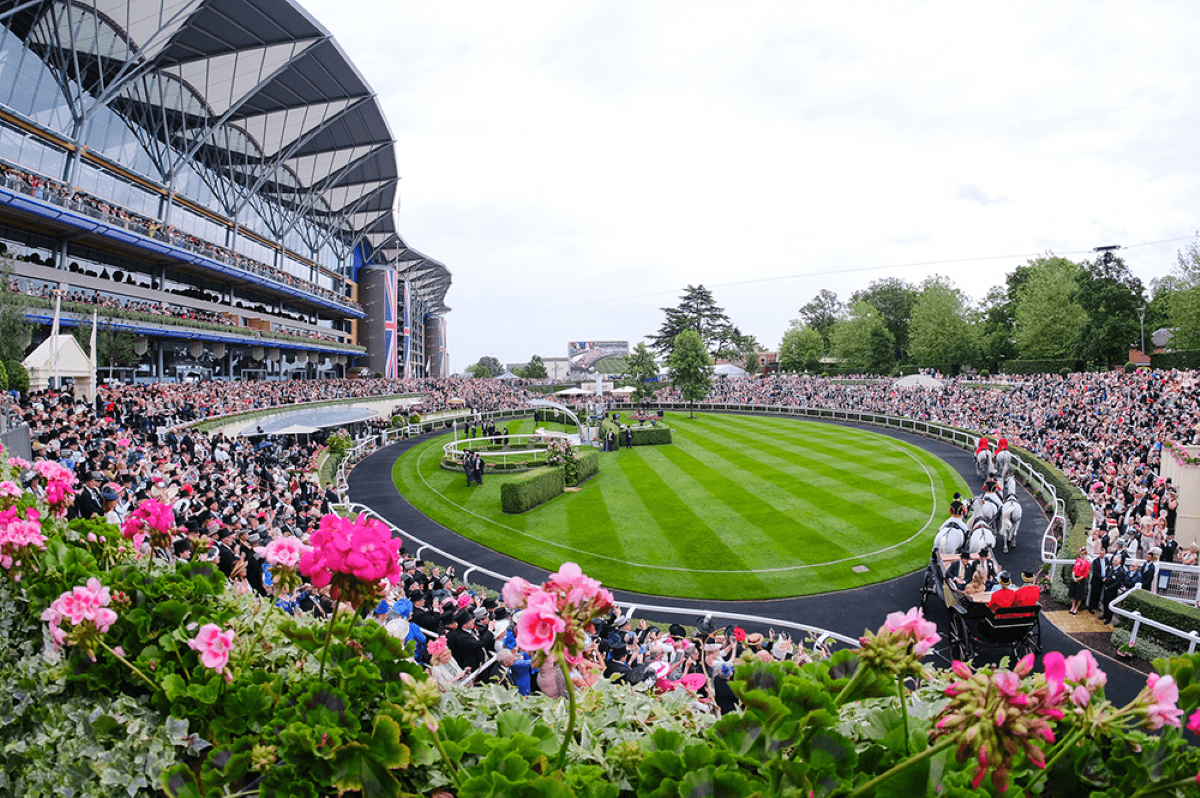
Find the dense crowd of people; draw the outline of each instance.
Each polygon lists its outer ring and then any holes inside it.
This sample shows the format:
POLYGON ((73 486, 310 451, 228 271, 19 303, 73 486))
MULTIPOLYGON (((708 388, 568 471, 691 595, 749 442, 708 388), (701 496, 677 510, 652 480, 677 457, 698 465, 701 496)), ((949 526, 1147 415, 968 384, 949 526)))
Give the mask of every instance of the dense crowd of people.
MULTIPOLYGON (((17 410, 31 426, 35 461, 54 460, 72 469, 79 482, 73 517, 102 517, 117 526, 148 497, 171 506, 181 533, 154 553, 163 558, 210 559, 241 593, 256 593, 290 612, 326 616, 334 609, 327 589, 304 585, 282 596, 275 593, 261 548, 278 537, 308 538, 339 498, 313 478, 317 444, 293 436, 257 441, 198 431, 187 424, 223 415, 332 399, 359 399, 407 393, 421 394, 420 413, 460 409, 477 413, 523 407, 535 394, 513 381, 442 379, 171 383, 103 386, 95 404, 81 403, 68 393, 36 392, 18 401, 17 410)), ((953 384, 939 391, 901 391, 886 383, 847 384, 826 379, 795 377, 718 380, 707 402, 842 408, 907 416, 1001 435, 1061 467, 1094 501, 1097 528, 1076 563, 1073 608, 1106 609, 1108 592, 1153 578, 1155 562, 1196 562, 1195 546, 1176 546, 1173 531, 1178 503, 1174 488, 1157 474, 1165 445, 1197 441, 1197 375, 1193 372, 1154 372, 1138 374, 1088 374, 1013 381, 1004 391, 953 384), (1152 565, 1132 567, 1131 551, 1152 565)), ((407 558, 402 582, 394 583, 372 615, 394 635, 413 642, 418 656, 445 691, 484 681, 560 698, 566 689, 559 667, 533 668, 530 656, 516 645, 512 611, 493 596, 455 580, 454 570, 407 558)), ((606 678, 666 691, 685 688, 705 711, 727 711, 733 698, 726 683, 738 658, 746 656, 804 661, 826 653, 779 635, 762 636, 700 620, 693 631, 674 625, 664 630, 615 611, 596 620, 583 657, 570 671, 570 679, 583 690, 606 678)), ((674 399, 669 388, 659 398, 674 399)))
POLYGON ((181 247, 284 285, 297 288, 308 294, 332 301, 344 306, 362 310, 361 305, 324 287, 216 244, 108 202, 78 189, 71 191, 67 185, 0 163, 0 177, 8 186, 40 199, 84 211, 90 215, 116 222, 125 228, 181 247))
MULTIPOLYGON (((131 299, 122 299, 89 291, 77 290, 64 293, 61 299, 65 307, 70 303, 89 305, 99 308, 112 308, 129 312, 227 326, 231 323, 227 315, 184 306, 131 299)), ((37 285, 31 280, 24 287, 18 278, 10 278, 8 282, 8 292, 52 300, 55 290, 45 285, 37 285)), ((331 342, 342 342, 339 338, 329 335, 291 328, 275 327, 274 333, 292 337, 331 342)), ((254 330, 247 328, 241 331, 254 335, 254 330)))

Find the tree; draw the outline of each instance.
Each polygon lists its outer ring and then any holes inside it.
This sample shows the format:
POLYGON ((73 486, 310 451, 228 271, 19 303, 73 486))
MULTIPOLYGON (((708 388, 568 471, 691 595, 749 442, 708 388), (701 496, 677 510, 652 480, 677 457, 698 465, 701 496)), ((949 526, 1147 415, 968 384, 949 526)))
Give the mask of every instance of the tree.
POLYGON ((778 359, 780 371, 791 372, 810 371, 817 366, 825 349, 825 343, 818 331, 809 326, 797 326, 793 323, 792 327, 785 332, 779 347, 778 359))
POLYGON ((1129 348, 1139 342, 1140 328, 1137 308, 1145 304, 1144 288, 1140 280, 1133 276, 1121 258, 1108 251, 1091 262, 1084 262, 1079 281, 1078 302, 1087 313, 1088 318, 1077 338, 1075 350, 1079 358, 1086 361, 1102 362, 1109 367, 1118 362, 1123 364, 1127 360, 1129 348))
POLYGON ((843 365, 855 371, 883 374, 892 372, 895 361, 895 339, 877 309, 868 302, 856 302, 851 304, 849 317, 836 323, 831 332, 831 345, 835 356, 842 361, 843 365))
POLYGON ((1155 313, 1147 312, 1147 327, 1153 332, 1159 322, 1155 317, 1165 305, 1169 313, 1169 322, 1175 328, 1171 346, 1176 349, 1200 349, 1200 243, 1194 242, 1177 254, 1177 262, 1170 276, 1156 286, 1150 307, 1155 313))
POLYGON ((792 324, 797 327, 804 326, 815 330, 821 337, 825 347, 828 348, 830 340, 830 333, 835 322, 845 314, 845 306, 835 293, 823 288, 812 300, 798 310, 802 325, 792 324))
POLYGON ((504 373, 503 368, 496 357, 491 355, 487 355, 480 358, 478 362, 472 366, 468 367, 467 371, 477 378, 485 378, 498 376, 504 373))
MULTIPOLYGON (((135 367, 142 359, 135 352, 136 335, 130 332, 114 330, 106 326, 107 319, 100 319, 97 326, 96 341, 97 354, 96 359, 97 369, 105 367, 135 367)), ((90 341, 92 328, 90 321, 68 329, 75 338, 86 355, 91 355, 90 341)))
POLYGON ((630 398, 633 403, 640 403, 645 401, 653 396, 658 387, 657 379, 658 371, 653 355, 643 342, 639 342, 626 361, 625 369, 622 376, 622 385, 634 387, 634 391, 630 398))
POLYGON ((32 335, 33 325, 25 320, 25 303, 23 295, 6 292, 0 292, 0 359, 20 361, 24 359, 26 343, 32 335))
MULTIPOLYGON (((690 329, 682 331, 674 340, 671 353, 667 363, 672 384, 679 392, 685 402, 693 403, 703 400, 708 394, 711 388, 713 371, 713 363, 698 332, 690 329)), ((689 415, 694 418, 694 411, 689 415)))
POLYGON ((947 374, 954 373, 972 360, 976 353, 975 331, 967 317, 969 303, 965 295, 946 278, 936 275, 926 279, 912 311, 909 329, 908 352, 917 366, 925 368, 935 368, 947 374))
POLYGON ((17 390, 24 396, 29 390, 29 377, 28 372, 20 361, 14 360, 5 360, 4 365, 8 378, 8 388, 11 390, 17 390))
POLYGON ((1028 275, 1018 290, 1016 301, 1014 333, 1017 347, 1023 359, 1051 359, 1071 357, 1081 330, 1087 321, 1087 314, 1078 300, 1081 265, 1060 257, 1046 257, 1030 261, 1028 275))
POLYGON ((850 302, 851 306, 859 302, 866 302, 875 307, 886 327, 893 337, 895 350, 894 359, 898 359, 908 352, 909 324, 918 293, 917 288, 904 280, 897 278, 885 278, 871 283, 867 289, 853 293, 850 302))
POLYGON ((522 376, 529 379, 543 379, 548 377, 548 372, 540 355, 534 354, 531 358, 528 364, 523 371, 522 376))
POLYGON ((996 285, 989 292, 981 304, 976 322, 978 351, 979 357, 977 365, 997 372, 1001 370, 1004 362, 1014 360, 1018 352, 1014 342, 1014 327, 1013 310, 1015 305, 1009 301, 1006 289, 996 285))
POLYGON ((658 333, 650 337, 651 347, 661 354, 669 356, 679 333, 689 329, 696 331, 700 336, 706 352, 714 354, 728 347, 740 334, 731 324, 723 309, 716 305, 711 292, 702 285, 696 286, 688 285, 677 307, 660 309, 667 315, 658 333))
POLYGON ((758 372, 760 368, 760 361, 756 352, 752 351, 746 356, 743 367, 749 374, 754 374, 758 372))

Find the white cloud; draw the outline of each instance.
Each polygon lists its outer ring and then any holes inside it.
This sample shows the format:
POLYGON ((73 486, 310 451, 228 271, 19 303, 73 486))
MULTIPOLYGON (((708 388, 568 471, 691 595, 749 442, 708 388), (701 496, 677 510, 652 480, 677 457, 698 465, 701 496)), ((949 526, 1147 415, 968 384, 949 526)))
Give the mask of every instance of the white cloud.
MULTIPOLYGON (((936 270, 978 299, 1023 260, 969 261, 984 256, 1083 252, 1103 243, 1135 244, 1188 235, 1195 229, 1200 188, 1194 151, 1200 54, 1190 40, 1200 9, 1187 4, 1010 3, 999 6, 943 2, 847 4, 665 2, 432 4, 319 0, 305 5, 336 37, 379 94, 398 144, 402 205, 399 228, 412 246, 446 263, 455 276, 449 296, 452 366, 458 370, 491 351, 503 361, 563 353, 568 339, 641 337, 658 329, 662 312, 688 283, 706 283, 741 327, 773 346, 798 308, 824 287, 845 298, 872 280, 892 275, 916 282, 936 270), (938 266, 877 267, 936 262, 938 266)), ((1146 280, 1168 271, 1180 241, 1124 252, 1135 273, 1146 280)))

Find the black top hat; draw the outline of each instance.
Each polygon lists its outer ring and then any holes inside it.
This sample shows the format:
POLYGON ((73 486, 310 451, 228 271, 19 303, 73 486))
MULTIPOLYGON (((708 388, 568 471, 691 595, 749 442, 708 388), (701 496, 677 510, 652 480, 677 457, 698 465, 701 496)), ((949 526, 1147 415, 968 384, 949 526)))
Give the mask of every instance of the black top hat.
POLYGON ((1006 570, 1001 572, 999 576, 999 580, 1000 584, 1005 585, 1009 585, 1011 582, 1011 577, 1008 571, 1006 570))

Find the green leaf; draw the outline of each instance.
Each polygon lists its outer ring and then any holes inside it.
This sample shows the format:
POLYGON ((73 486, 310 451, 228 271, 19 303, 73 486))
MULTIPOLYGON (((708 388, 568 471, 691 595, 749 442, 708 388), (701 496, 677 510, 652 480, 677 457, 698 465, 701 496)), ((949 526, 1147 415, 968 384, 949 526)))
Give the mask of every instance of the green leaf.
POLYGON ((173 599, 165 601, 159 602, 154 608, 153 612, 156 619, 164 626, 178 626, 187 615, 189 611, 189 607, 181 601, 173 599))
POLYGON ((502 737, 510 737, 516 734, 524 734, 532 736, 534 728, 534 722, 529 713, 516 710, 507 710, 496 716, 497 736, 502 737))
POLYGON ((172 673, 161 677, 159 684, 163 689, 169 701, 174 701, 178 698, 188 694, 188 686, 179 675, 172 673))
POLYGON ((179 764, 165 771, 162 776, 162 785, 165 792, 172 798, 202 798, 199 786, 196 781, 193 773, 186 764, 179 764))
POLYGON ((187 693, 190 697, 194 698, 202 703, 211 705, 217 701, 223 677, 219 675, 215 674, 206 682, 198 682, 194 681, 187 686, 187 693))
POLYGON ((409 760, 409 749, 400 742, 400 726, 392 718, 381 715, 376 717, 374 729, 366 743, 353 742, 339 748, 334 758, 335 774, 333 784, 341 790, 359 790, 368 798, 379 796, 394 798, 400 794, 400 784, 389 770, 407 767, 409 760))

